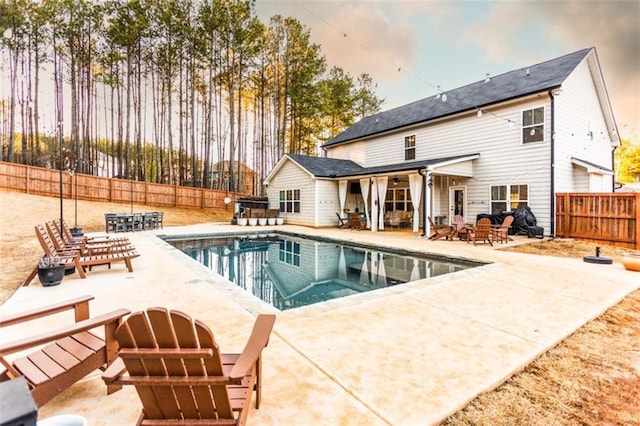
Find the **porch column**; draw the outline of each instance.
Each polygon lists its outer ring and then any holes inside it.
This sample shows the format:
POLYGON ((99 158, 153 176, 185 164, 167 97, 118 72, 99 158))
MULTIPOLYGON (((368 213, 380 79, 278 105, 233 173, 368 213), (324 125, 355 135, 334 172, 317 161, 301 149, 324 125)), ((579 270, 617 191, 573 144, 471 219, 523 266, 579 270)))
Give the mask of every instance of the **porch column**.
POLYGON ((423 202, 423 232, 422 237, 427 237, 427 238, 431 235, 430 224, 428 219, 428 215, 430 215, 431 206, 430 205, 431 194, 432 176, 432 170, 429 168, 420 171, 420 173, 423 177, 423 187, 424 191, 423 196, 424 197, 423 202))

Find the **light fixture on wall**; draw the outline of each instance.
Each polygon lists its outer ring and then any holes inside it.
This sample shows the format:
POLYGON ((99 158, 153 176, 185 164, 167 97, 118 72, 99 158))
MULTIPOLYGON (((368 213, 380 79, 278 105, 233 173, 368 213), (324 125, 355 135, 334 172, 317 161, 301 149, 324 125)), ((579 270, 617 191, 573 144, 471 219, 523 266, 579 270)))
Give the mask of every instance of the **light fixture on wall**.
POLYGON ((393 185, 397 185, 399 181, 399 180, 395 175, 392 180, 393 185))

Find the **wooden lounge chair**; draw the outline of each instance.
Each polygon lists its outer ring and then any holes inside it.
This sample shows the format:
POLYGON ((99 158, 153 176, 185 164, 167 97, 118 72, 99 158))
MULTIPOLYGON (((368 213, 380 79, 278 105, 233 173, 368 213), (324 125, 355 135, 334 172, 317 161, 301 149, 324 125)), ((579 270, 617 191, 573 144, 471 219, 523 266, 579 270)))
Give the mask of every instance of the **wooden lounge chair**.
MULTIPOLYGON (((36 235, 45 255, 57 255, 65 266, 74 266, 79 274, 81 278, 86 278, 86 268, 98 265, 109 265, 114 262, 123 261, 126 265, 129 272, 133 272, 131 260, 140 255, 135 250, 111 252, 96 254, 84 254, 79 250, 57 250, 49 235, 42 225, 38 224, 35 228, 36 235)), ((37 274, 37 265, 22 285, 27 287, 37 274)))
POLYGON ((338 219, 338 228, 348 227, 348 222, 343 219, 340 215, 340 214, 336 212, 336 215, 338 219))
POLYGON ((473 241, 474 245, 477 245, 477 241, 488 242, 492 247, 492 239, 491 220, 488 218, 482 218, 476 222, 475 227, 468 229, 468 233, 467 244, 469 241, 473 241))
POLYGON ((361 222, 359 214, 353 214, 350 216, 349 223, 349 228, 353 230, 353 229, 362 230, 363 228, 362 222, 361 222))
POLYGON ((428 238, 432 240, 437 240, 444 237, 446 239, 452 238, 455 233, 455 228, 451 225, 436 225, 433 221, 429 215, 428 219, 430 223, 431 229, 434 233, 428 238))
POLYGON ((492 226, 492 239, 500 243, 500 242, 507 243, 508 241, 508 232, 514 219, 514 216, 508 214, 504 219, 501 225, 497 226, 492 226))
MULTIPOLYGON (((22 376, 26 379, 37 407, 42 406, 67 388, 93 371, 110 365, 116 357, 117 345, 114 333, 125 315, 129 314, 130 310, 120 309, 90 318, 89 313, 89 302, 94 296, 82 296, 74 299, 19 314, 4 317, 0 319, 0 327, 5 327, 44 317, 61 312, 71 310, 75 310, 75 324, 8 342, 4 338, 0 346, 0 362, 5 369, 0 374, 0 381, 10 380, 17 377, 22 376), (96 333, 91 331, 102 327, 104 331, 96 333), (17 355, 16 359, 8 359, 13 355, 17 355), (26 355, 18 352, 31 351, 26 355)), ((121 388, 119 385, 109 385, 106 390, 109 394, 121 388)))
POLYGON ((208 425, 243 425, 246 420, 253 391, 256 391, 256 408, 259 408, 261 396, 261 352, 267 344, 275 319, 275 315, 258 315, 250 337, 242 353, 230 355, 221 354, 210 329, 204 324, 179 311, 172 311, 162 308, 153 308, 132 314, 116 331, 116 337, 120 345, 119 360, 102 375, 106 384, 135 385, 142 403, 143 408, 137 424, 208 425))
POLYGON ((51 221, 45 224, 46 230, 53 243, 56 250, 79 250, 82 254, 86 255, 127 251, 132 251, 136 249, 131 244, 124 241, 118 240, 111 241, 103 240, 100 242, 90 242, 85 240, 65 241, 59 231, 58 226, 51 221))

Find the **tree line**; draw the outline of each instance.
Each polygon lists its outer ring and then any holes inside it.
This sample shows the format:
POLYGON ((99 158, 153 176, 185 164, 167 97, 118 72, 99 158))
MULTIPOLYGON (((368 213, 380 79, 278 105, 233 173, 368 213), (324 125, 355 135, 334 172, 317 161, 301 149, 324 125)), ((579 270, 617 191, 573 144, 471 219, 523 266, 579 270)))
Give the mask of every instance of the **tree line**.
POLYGON ((263 193, 262 180, 284 152, 316 155, 319 146, 358 119, 379 111, 383 101, 376 94, 377 85, 367 73, 355 78, 339 67, 328 68, 320 46, 311 42, 309 30, 294 18, 275 15, 265 24, 256 17, 254 0, 4 0, 0 5, 0 24, 3 71, 9 70, 10 89, 0 99, 1 134, 0 160, 64 168, 87 174, 103 174, 147 181, 245 192, 253 187, 255 195, 263 193), (247 182, 246 165, 253 169, 253 182, 247 182))

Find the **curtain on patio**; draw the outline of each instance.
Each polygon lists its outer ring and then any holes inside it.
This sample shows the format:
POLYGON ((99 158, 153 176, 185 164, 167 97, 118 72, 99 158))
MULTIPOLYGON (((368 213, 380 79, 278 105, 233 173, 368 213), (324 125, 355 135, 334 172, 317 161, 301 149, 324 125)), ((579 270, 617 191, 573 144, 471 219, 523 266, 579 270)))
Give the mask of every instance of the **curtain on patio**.
POLYGON ((379 208, 380 209, 378 217, 379 225, 379 230, 384 230, 384 207, 386 198, 386 194, 388 183, 388 177, 384 176, 384 177, 377 177, 378 186, 378 190, 379 208))
POLYGON ((339 183, 339 192, 340 210, 339 215, 340 213, 340 217, 344 218, 344 211, 346 199, 347 187, 347 180, 340 180, 339 183))
POLYGON ((360 184, 362 196, 364 201, 364 205, 366 220, 366 225, 367 229, 371 229, 371 224, 368 206, 368 201, 370 178, 364 178, 360 180, 360 184))
POLYGON ((413 232, 418 232, 419 228, 419 208, 421 199, 422 189, 422 182, 423 180, 421 175, 417 173, 409 175, 409 184, 410 194, 412 202, 413 208, 413 232))

